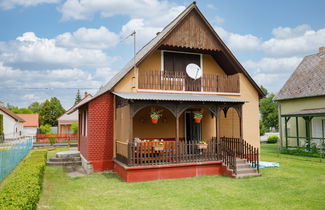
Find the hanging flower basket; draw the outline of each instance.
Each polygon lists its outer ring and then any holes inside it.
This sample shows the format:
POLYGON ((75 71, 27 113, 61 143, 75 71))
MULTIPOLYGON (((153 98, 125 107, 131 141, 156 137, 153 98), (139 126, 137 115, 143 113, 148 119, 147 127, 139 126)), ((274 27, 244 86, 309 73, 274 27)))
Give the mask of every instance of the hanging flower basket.
POLYGON ((153 124, 157 124, 158 123, 158 119, 163 115, 161 114, 162 110, 156 111, 155 111, 153 108, 150 115, 151 119, 151 121, 153 124))
POLYGON ((157 124, 159 119, 157 118, 151 118, 151 122, 154 124, 157 124))
POLYGON ((194 117, 195 123, 201 123, 201 120, 203 116, 202 112, 194 112, 194 117))
POLYGON ((197 122, 198 124, 201 123, 201 118, 194 118, 196 124, 197 122))

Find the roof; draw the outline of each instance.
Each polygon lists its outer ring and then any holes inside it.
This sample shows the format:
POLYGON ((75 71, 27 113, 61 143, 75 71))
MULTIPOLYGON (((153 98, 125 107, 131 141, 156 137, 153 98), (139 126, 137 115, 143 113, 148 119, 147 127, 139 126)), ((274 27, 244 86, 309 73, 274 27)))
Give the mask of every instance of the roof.
POLYGON ((246 102, 238 99, 237 99, 216 95, 212 95, 204 94, 206 95, 200 94, 175 94, 155 93, 139 93, 119 92, 113 92, 113 94, 122 98, 132 100, 149 100, 170 101, 194 101, 215 102, 233 102, 242 103, 246 102))
POLYGON ((280 115, 283 116, 289 116, 287 117, 294 116, 325 116, 325 108, 316 108, 312 109, 301 109, 303 110, 293 112, 286 114, 280 115))
POLYGON ((217 34, 213 28, 208 22, 198 8, 195 2, 193 2, 171 22, 167 26, 142 48, 136 53, 135 57, 130 60, 107 84, 100 88, 94 96, 88 101, 86 101, 78 105, 75 109, 83 105, 105 93, 110 90, 128 73, 133 69, 134 63, 138 64, 155 49, 157 49, 162 42, 171 32, 186 16, 188 14, 194 9, 196 10, 203 19, 214 34, 225 50, 225 51, 229 57, 234 60, 236 65, 241 71, 249 80, 253 85, 258 92, 260 97, 265 97, 263 92, 250 76, 244 68, 238 61, 235 57, 223 42, 217 34))
POLYGON ((24 122, 24 120, 16 114, 14 113, 10 110, 2 106, 0 106, 0 111, 4 112, 6 114, 12 118, 16 121, 20 122, 24 122))
POLYGON ((39 127, 39 114, 16 114, 25 121, 23 125, 25 126, 23 127, 39 127))
POLYGON ((78 114, 77 109, 80 105, 81 104, 87 103, 88 101, 92 99, 93 96, 92 95, 87 93, 84 97, 84 98, 80 100, 77 104, 75 104, 71 107, 63 114, 57 118, 57 121, 66 121, 64 120, 71 121, 78 121, 78 114))
POLYGON ((275 100, 282 100, 300 98, 319 96, 325 96, 325 52, 319 52, 319 53, 307 56, 304 58, 297 68, 286 82, 279 92, 275 98, 275 100))

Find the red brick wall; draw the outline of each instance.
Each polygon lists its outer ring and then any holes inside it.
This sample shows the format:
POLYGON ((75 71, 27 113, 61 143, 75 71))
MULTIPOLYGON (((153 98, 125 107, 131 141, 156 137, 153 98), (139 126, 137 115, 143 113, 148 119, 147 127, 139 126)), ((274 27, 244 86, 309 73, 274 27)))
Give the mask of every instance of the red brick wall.
POLYGON ((88 155, 87 159, 93 166, 94 171, 113 170, 113 160, 112 162, 113 154, 113 132, 114 112, 113 95, 108 92, 89 102, 88 107, 88 143, 87 147, 88 151, 88 155))

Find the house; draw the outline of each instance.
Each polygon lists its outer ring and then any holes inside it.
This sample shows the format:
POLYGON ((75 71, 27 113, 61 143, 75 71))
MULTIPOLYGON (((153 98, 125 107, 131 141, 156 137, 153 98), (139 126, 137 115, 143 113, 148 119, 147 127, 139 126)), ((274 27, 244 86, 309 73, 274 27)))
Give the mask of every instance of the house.
POLYGON ((24 125, 23 131, 23 135, 26 136, 32 137, 36 137, 37 131, 39 127, 39 114, 17 114, 17 116, 18 116, 24 120, 23 127, 24 125))
POLYGON ((321 143, 324 142, 325 134, 325 47, 320 47, 318 53, 306 56, 298 66, 276 96, 274 100, 278 101, 279 113, 279 127, 282 147, 289 148, 305 147, 308 149, 320 147, 321 143))
POLYGON ((22 137, 23 126, 24 120, 16 114, 14 113, 10 110, 3 106, 0 106, 0 114, 3 115, 3 123, 4 135, 5 139, 9 139, 22 137))
POLYGON ((87 100, 89 100, 92 96, 86 92, 85 92, 82 100, 76 104, 75 104, 70 108, 63 114, 59 117, 57 118, 58 124, 58 133, 61 134, 69 134, 73 133, 71 129, 71 125, 74 123, 78 123, 78 118, 79 114, 77 109, 73 112, 69 114, 68 113, 81 103, 82 103, 87 100))
POLYGON ((90 99, 79 104, 70 112, 79 109, 79 148, 84 168, 95 171, 113 170, 116 174, 128 182, 160 179, 223 174, 236 177, 251 175, 259 175, 254 166, 258 169, 259 147, 259 100, 264 94, 220 38, 202 14, 194 2, 160 32, 148 43, 104 86, 90 99), (150 118, 158 116, 158 121, 150 118))

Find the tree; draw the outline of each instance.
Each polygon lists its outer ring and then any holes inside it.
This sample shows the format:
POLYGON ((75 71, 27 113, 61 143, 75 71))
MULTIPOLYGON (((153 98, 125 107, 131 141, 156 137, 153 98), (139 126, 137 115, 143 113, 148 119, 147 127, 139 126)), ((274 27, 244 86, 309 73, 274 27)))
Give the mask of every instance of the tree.
POLYGON ((272 93, 267 96, 267 97, 262 99, 260 102, 260 111, 262 115, 262 121, 266 128, 269 129, 273 127, 277 129, 278 129, 278 110, 277 103, 273 101, 273 99, 275 95, 272 93))
POLYGON ((73 134, 79 133, 78 132, 78 123, 77 122, 73 122, 71 125, 71 129, 73 134))
POLYGON ((81 100, 81 98, 79 89, 78 89, 75 99, 75 104, 79 103, 81 100))
POLYGON ((268 94, 268 92, 266 88, 261 85, 260 88, 265 95, 266 97, 268 94))
POLYGON ((39 113, 41 108, 42 104, 41 104, 37 102, 33 102, 29 107, 28 105, 28 109, 29 109, 34 113, 39 113))
POLYGON ((33 111, 27 108, 20 108, 13 106, 9 105, 8 107, 13 113, 18 114, 33 114, 33 111))
POLYGON ((50 100, 46 100, 42 105, 41 109, 40 110, 40 114, 41 124, 43 125, 48 124, 52 126, 57 126, 57 120, 55 120, 65 112, 65 111, 60 102, 56 97, 52 97, 50 100))

